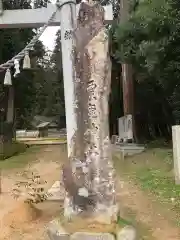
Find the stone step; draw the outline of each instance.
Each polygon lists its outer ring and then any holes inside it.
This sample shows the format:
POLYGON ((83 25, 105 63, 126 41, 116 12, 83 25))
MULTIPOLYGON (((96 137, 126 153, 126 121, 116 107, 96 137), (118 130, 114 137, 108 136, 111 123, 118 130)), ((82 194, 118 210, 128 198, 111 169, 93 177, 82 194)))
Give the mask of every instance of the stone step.
POLYGON ((54 220, 50 222, 47 228, 47 234, 50 240, 137 240, 137 232, 135 228, 131 226, 125 226, 124 228, 120 229, 117 228, 117 232, 116 232, 113 234, 106 232, 81 232, 70 233, 65 230, 61 224, 57 219, 54 219, 54 220))
POLYGON ((128 143, 126 144, 118 143, 120 144, 114 144, 113 146, 113 150, 116 152, 120 152, 125 156, 131 156, 135 154, 138 154, 144 151, 145 149, 146 148, 142 145, 128 143))
POLYGON ((47 192, 48 195, 48 199, 46 200, 53 201, 59 201, 64 200, 65 193, 63 188, 61 187, 60 182, 61 181, 56 181, 52 186, 47 192))

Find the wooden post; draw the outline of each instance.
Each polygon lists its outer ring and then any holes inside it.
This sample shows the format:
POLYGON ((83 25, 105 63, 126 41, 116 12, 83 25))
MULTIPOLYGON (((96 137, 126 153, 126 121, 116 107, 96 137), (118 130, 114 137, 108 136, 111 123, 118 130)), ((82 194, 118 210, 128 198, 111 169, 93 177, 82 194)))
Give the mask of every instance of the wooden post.
POLYGON ((132 114, 132 116, 134 111, 133 102, 133 94, 134 96, 133 89, 133 81, 132 70, 132 66, 129 64, 122 64, 122 68, 123 86, 123 93, 124 111, 124 115, 132 114))
POLYGON ((173 152, 174 166, 175 182, 175 183, 179 185, 180 183, 180 125, 174 125, 176 126, 172 126, 172 132, 173 148, 173 152))
POLYGON ((3 4, 2 0, 0 0, 0 17, 3 13, 3 4))
POLYGON ((7 112, 7 116, 6 121, 9 123, 13 123, 14 119, 14 90, 13 86, 9 86, 8 93, 8 103, 7 112))
POLYGON ((2 170, 0 168, 0 195, 2 192, 2 170))
MULTIPOLYGON (((122 79, 123 85, 122 83, 123 89, 123 100, 124 116, 131 114, 132 116, 133 130, 133 134, 136 140, 135 120, 134 111, 134 93, 133 74, 133 69, 131 64, 124 63, 123 62, 121 66, 122 68, 122 79)), ((129 9, 130 1, 128 0, 121 0, 120 17, 120 23, 124 23, 124 22, 128 21, 129 13, 129 9)))

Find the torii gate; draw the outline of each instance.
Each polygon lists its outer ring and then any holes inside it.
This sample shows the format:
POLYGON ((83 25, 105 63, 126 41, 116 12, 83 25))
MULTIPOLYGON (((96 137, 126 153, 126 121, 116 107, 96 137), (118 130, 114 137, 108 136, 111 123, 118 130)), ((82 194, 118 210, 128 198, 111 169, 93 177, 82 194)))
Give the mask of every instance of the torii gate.
MULTIPOLYGON (((64 81, 65 97, 66 115, 67 137, 68 152, 68 156, 72 161, 72 156, 77 150, 77 145, 73 145, 72 139, 77 136, 80 129, 78 129, 77 114, 74 109, 76 108, 75 103, 76 99, 75 92, 75 81, 76 76, 74 74, 74 61, 72 57, 73 48, 75 43, 74 38, 72 34, 76 26, 76 20, 77 16, 76 12, 79 13, 79 9, 81 4, 76 5, 74 0, 62 0, 57 3, 59 10, 54 18, 51 22, 51 26, 61 26, 61 33, 62 55, 63 69, 64 81)), ((43 26, 56 10, 56 5, 48 4, 47 8, 34 9, 14 10, 10 10, 0 11, 1 14, 0 19, 0 28, 35 28, 43 26)), ((97 168, 95 173, 96 177, 97 186, 94 186, 99 189, 100 185, 98 186, 99 182, 99 178, 98 176, 103 175, 101 183, 101 188, 102 188, 102 180, 105 182, 105 188, 108 188, 108 194, 107 198, 110 197, 112 201, 106 200, 107 202, 111 203, 113 209, 110 209, 111 206, 104 205, 99 203, 98 208, 96 205, 96 209, 99 214, 99 210, 106 212, 106 220, 109 215, 111 220, 112 215, 116 214, 117 209, 116 202, 112 202, 114 194, 114 187, 110 184, 107 183, 107 179, 112 178, 113 171, 112 166, 108 160, 107 163, 107 167, 104 161, 104 174, 101 173, 102 169, 98 169, 99 163, 95 158, 97 168)), ((106 23, 110 23, 113 19, 112 4, 104 7, 104 11, 103 15, 106 23)), ((98 150, 98 147, 96 151, 106 151, 106 153, 101 153, 101 158, 108 155, 109 148, 105 150, 103 147, 109 147, 109 141, 108 130, 105 136, 101 136, 104 140, 104 144, 98 150)), ((81 196, 88 197, 87 189, 83 188, 81 192, 81 196)), ((69 206, 65 205, 66 215, 72 214, 72 212, 68 214, 68 210, 70 203, 65 201, 69 206)), ((105 98, 102 103, 106 105, 105 110, 107 118, 107 99, 105 98)), ((83 173, 87 172, 87 167, 82 164, 83 173)), ((106 117, 103 121, 107 128, 108 121, 106 117)), ((102 17, 101 15, 99 21, 102 28, 102 17)), ((101 111, 101 106, 98 110, 96 109, 95 111, 101 111)), ((83 40, 79 38, 79 43, 83 40)), ((65 200, 70 200, 67 196, 65 200)), ((105 190, 101 189, 101 190, 102 193, 105 190)), ((72 169, 75 167, 71 165, 72 169)), ((105 37, 103 41, 106 41, 105 37)), ((83 149, 83 150, 85 154, 85 149, 83 149)), ((77 158, 74 155, 73 158, 77 158)), ((104 91, 106 91, 104 87, 104 91)), ((70 176, 69 174, 67 178, 70 176)), ((104 188, 104 182, 103 185, 104 188)), ((102 196, 101 199, 102 202, 102 196)))

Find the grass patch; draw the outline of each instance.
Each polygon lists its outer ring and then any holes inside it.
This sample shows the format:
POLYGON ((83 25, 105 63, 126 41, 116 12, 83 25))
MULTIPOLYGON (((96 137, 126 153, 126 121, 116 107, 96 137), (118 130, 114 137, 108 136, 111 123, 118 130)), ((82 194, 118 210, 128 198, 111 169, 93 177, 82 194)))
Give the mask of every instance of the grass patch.
POLYGON ((18 138, 16 139, 20 142, 25 140, 28 141, 62 141, 62 142, 67 140, 68 139, 64 137, 63 139, 63 137, 59 138, 53 138, 45 137, 43 138, 18 138))
POLYGON ((3 160, 19 153, 25 152, 26 150, 26 145, 22 143, 19 143, 15 141, 11 142, 13 143, 8 142, 10 143, 5 143, 1 144, 0 153, 0 160, 3 160))
MULTIPOLYGON (((59 138, 61 139, 50 139, 46 138, 48 139, 44 139, 38 140, 38 139, 34 141, 44 142, 48 142, 46 141, 57 143, 55 142, 59 143, 58 142, 62 143, 60 142, 65 143, 66 143, 67 140, 65 139, 59 138)), ((28 142, 28 141, 27 140, 27 142, 28 142)))
POLYGON ((176 185, 175 183, 173 169, 173 161, 172 150, 167 148, 152 148, 154 149, 149 149, 145 152, 141 154, 130 157, 125 158, 123 161, 119 156, 115 156, 114 159, 115 168, 125 177, 130 178, 140 185, 143 190, 152 193, 157 199, 161 203, 166 205, 166 209, 170 211, 176 215, 176 223, 180 223, 178 219, 180 218, 180 185, 176 185))
POLYGON ((40 149, 42 149, 42 146, 32 146, 34 147, 27 148, 25 152, 19 154, 8 158, 3 161, 0 161, 0 169, 5 170, 17 168, 21 168, 27 165, 28 163, 36 160, 36 153, 39 152, 40 149))
POLYGON ((49 143, 66 143, 67 141, 67 139, 65 138, 26 138, 28 139, 24 138, 24 139, 19 138, 16 140, 20 143, 23 142, 27 144, 30 143, 36 142, 44 144, 43 143, 51 142, 49 143))
POLYGON ((137 214, 132 209, 123 207, 123 218, 121 218, 119 219, 121 227, 122 225, 127 226, 127 225, 134 226, 137 231, 138 238, 136 239, 143 240, 154 240, 154 238, 152 236, 152 232, 150 228, 145 224, 141 222, 137 221, 136 216, 137 214))
POLYGON ((67 140, 67 139, 65 136, 64 138, 62 137, 60 138, 44 138, 40 140, 45 141, 49 141, 47 140, 52 141, 62 141, 63 142, 67 140))
POLYGON ((117 222, 118 225, 122 227, 124 227, 128 225, 132 225, 132 222, 123 218, 119 216, 117 222))

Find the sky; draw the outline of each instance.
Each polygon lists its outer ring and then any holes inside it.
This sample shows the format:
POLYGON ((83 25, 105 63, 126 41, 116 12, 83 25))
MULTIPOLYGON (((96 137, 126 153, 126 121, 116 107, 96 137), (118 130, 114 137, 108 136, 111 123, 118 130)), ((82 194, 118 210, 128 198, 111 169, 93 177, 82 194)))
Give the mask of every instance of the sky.
MULTIPOLYGON (((52 51, 54 48, 55 43, 55 39, 56 33, 59 28, 60 27, 48 27, 45 31, 41 36, 40 39, 47 48, 52 51)), ((54 4, 57 1, 55 0, 50 1, 54 4)))
POLYGON ((55 39, 56 33, 59 28, 60 27, 48 27, 45 31, 41 36, 40 39, 47 48, 52 51, 54 49, 55 39))

